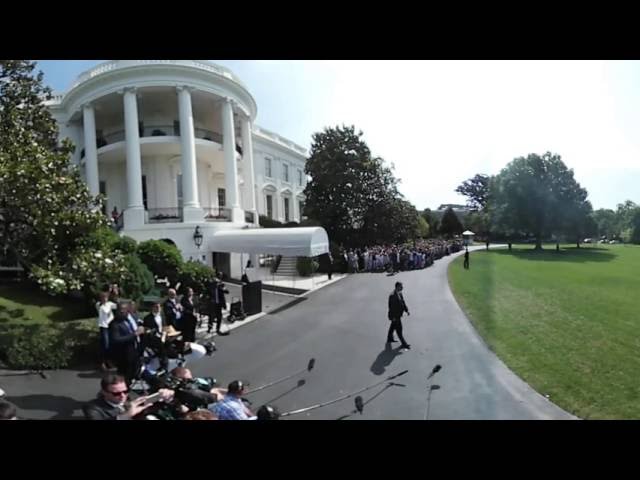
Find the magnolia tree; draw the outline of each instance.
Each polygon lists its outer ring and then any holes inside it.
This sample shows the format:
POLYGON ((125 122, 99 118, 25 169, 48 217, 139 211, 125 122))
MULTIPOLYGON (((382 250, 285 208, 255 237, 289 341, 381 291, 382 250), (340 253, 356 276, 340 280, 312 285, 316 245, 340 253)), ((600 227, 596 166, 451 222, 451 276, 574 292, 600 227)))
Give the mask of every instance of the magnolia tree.
POLYGON ((0 256, 14 258, 28 274, 50 293, 65 293, 71 290, 80 290, 88 280, 98 278, 116 278, 125 271, 121 254, 107 255, 87 241, 88 236, 97 229, 107 225, 107 220, 100 212, 102 198, 91 195, 81 177, 78 168, 69 161, 75 148, 69 140, 58 141, 57 126, 44 102, 52 97, 50 89, 42 84, 42 72, 35 73, 35 62, 20 60, 1 60, 0 65, 0 256))

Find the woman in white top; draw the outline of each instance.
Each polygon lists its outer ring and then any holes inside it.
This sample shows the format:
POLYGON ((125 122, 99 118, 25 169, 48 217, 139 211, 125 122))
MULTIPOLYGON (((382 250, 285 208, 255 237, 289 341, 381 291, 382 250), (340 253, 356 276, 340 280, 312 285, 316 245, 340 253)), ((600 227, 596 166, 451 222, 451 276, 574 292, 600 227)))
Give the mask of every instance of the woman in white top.
POLYGON ((109 325, 114 317, 114 311, 118 306, 113 302, 109 301, 109 294, 106 292, 101 292, 99 296, 99 302, 96 303, 96 308, 98 312, 98 323, 100 339, 100 354, 101 366, 103 370, 108 370, 109 352, 109 325))

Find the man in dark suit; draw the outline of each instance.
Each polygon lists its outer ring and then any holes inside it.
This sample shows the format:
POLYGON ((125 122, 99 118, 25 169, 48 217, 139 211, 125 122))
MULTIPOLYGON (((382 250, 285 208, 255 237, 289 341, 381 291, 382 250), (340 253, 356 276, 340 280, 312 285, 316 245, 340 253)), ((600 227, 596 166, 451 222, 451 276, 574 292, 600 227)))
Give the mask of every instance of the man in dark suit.
POLYGON ((116 366, 118 373, 124 376, 127 384, 130 385, 132 381, 137 376, 140 364, 140 337, 144 332, 144 328, 138 325, 129 318, 129 305, 125 303, 120 303, 118 310, 109 326, 109 342, 113 360, 116 366))
MULTIPOLYGON (((128 396, 129 391, 124 378, 120 375, 114 374, 106 374, 101 381, 101 390, 96 398, 83 406, 82 409, 86 419, 91 420, 128 420, 138 415, 151 405, 145 403, 147 397, 141 397, 127 404, 128 396)), ((172 398, 174 394, 172 390, 160 389, 161 398, 168 400, 172 398)))
POLYGON ((464 258, 464 263, 463 265, 465 269, 469 269, 469 254, 468 247, 465 251, 464 258))
POLYGON ((155 330, 161 332, 165 324, 161 314, 161 308, 160 303, 157 302, 152 304, 151 311, 148 315, 144 317, 143 322, 143 326, 147 332, 151 330, 155 330))
POLYGON ((178 330, 181 330, 181 322, 183 313, 183 309, 182 305, 178 302, 177 297, 176 291, 173 289, 169 289, 168 294, 169 298, 165 301, 164 306, 165 323, 169 326, 172 326, 178 330))
POLYGON ((214 317, 216 320, 216 333, 221 335, 222 312, 226 307, 226 301, 225 294, 229 293, 223 282, 217 279, 213 282, 212 291, 212 313, 209 317, 208 332, 211 333, 214 317))
POLYGON ((401 348, 410 349, 410 345, 405 340, 403 336, 403 329, 401 321, 401 317, 405 311, 409 316, 409 312, 402 294, 403 286, 401 282, 396 282, 394 291, 390 295, 388 301, 388 318, 391 322, 388 332, 387 339, 387 343, 391 343, 396 341, 393 337, 393 332, 395 331, 401 342, 401 348))
POLYGON ((187 342, 195 342, 195 334, 197 323, 197 319, 195 315, 194 293, 192 288, 188 287, 180 302, 183 310, 182 323, 182 327, 183 339, 187 342))

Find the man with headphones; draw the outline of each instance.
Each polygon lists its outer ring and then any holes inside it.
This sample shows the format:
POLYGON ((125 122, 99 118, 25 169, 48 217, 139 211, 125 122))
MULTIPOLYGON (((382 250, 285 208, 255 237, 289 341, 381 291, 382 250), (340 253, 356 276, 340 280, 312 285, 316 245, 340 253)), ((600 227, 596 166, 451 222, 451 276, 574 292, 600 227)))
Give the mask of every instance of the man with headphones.
POLYGON ((246 405, 242 399, 245 389, 244 382, 237 380, 230 383, 223 399, 213 404, 209 409, 221 420, 254 420, 257 418, 246 405))

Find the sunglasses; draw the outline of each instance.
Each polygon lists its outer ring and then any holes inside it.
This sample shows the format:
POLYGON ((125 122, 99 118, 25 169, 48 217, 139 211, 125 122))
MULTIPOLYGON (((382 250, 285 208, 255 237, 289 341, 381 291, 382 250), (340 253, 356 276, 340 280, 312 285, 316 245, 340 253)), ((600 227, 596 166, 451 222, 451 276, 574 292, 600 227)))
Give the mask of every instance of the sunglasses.
POLYGON ((114 396, 124 395, 128 394, 129 390, 124 390, 115 392, 111 391, 108 391, 106 392, 114 396))

